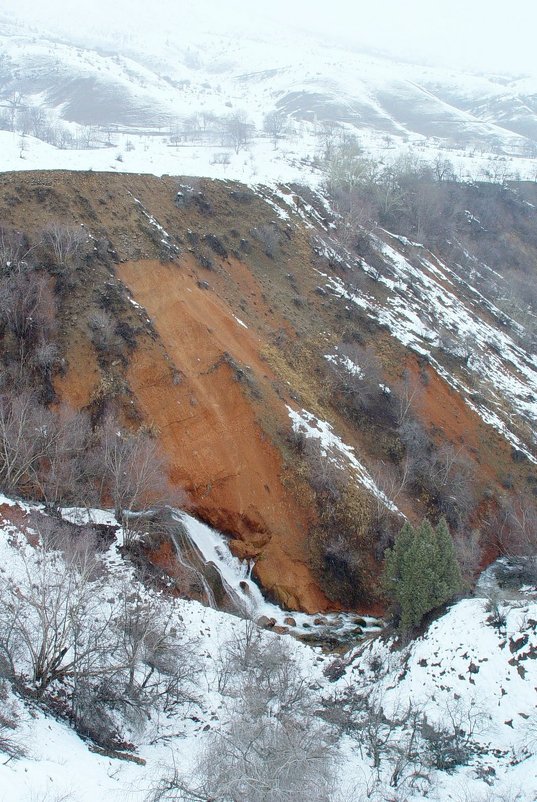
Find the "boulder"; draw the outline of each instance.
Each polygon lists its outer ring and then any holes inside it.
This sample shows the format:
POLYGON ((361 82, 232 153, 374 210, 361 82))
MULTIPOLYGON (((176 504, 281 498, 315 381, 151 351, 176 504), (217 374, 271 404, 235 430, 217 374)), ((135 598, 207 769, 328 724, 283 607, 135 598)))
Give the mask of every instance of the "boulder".
POLYGON ((262 616, 256 620, 257 626, 263 629, 272 629, 276 624, 276 620, 267 616, 262 616))

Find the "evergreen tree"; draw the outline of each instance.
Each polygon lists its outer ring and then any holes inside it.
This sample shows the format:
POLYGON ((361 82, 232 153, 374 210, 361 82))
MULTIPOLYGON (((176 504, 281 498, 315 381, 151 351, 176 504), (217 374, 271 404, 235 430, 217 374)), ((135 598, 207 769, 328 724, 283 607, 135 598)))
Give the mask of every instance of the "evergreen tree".
POLYGON ((461 579, 452 540, 446 522, 442 518, 435 530, 426 519, 416 530, 407 521, 396 538, 393 548, 386 553, 384 576, 384 585, 387 593, 394 603, 399 620, 399 629, 403 632, 408 632, 420 624, 425 614, 453 598, 461 586, 461 579))
POLYGON ((446 520, 443 516, 436 527, 436 536, 438 551, 438 569, 439 595, 444 600, 437 603, 441 604, 447 599, 452 597, 462 588, 462 579, 460 569, 457 560, 453 541, 446 520))
POLYGON ((395 598, 397 597, 397 591, 402 581, 403 575, 403 564, 404 558, 413 541, 415 534, 414 529, 408 521, 405 522, 396 539, 392 549, 388 549, 385 554, 385 565, 383 579, 383 583, 386 591, 389 596, 395 598))

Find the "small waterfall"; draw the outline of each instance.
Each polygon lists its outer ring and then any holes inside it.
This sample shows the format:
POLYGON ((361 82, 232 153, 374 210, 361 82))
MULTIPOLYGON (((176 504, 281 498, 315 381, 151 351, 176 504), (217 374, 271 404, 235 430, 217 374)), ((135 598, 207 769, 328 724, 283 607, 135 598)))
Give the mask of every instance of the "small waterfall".
POLYGON ((230 609, 234 612, 257 620, 262 617, 272 620, 279 626, 285 626, 288 630, 314 641, 331 640, 341 642, 356 638, 368 631, 377 631, 383 625, 377 619, 348 613, 334 613, 311 615, 305 613, 284 611, 277 605, 267 601, 251 575, 253 565, 233 556, 223 535, 184 512, 176 510, 171 515, 180 525, 173 537, 178 557, 182 565, 195 570, 204 587, 209 604, 218 609, 230 609))
POLYGON ((266 602, 258 586, 251 578, 252 565, 233 556, 223 535, 184 512, 175 511, 172 516, 180 525, 178 532, 173 538, 179 558, 183 565, 187 565, 195 569, 206 587, 209 604, 217 609, 230 605, 238 614, 256 616, 272 614, 274 610, 282 611, 277 607, 266 602))

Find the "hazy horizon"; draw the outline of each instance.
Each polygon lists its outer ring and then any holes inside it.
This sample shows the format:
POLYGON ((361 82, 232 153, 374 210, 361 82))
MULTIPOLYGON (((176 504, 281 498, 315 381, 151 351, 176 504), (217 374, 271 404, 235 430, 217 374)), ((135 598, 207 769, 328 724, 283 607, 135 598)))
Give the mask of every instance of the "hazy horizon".
POLYGON ((537 75, 537 60, 534 54, 534 32, 537 27, 537 4, 532 0, 514 0, 509 9, 503 0, 475 0, 469 5, 461 0, 440 1, 434 4, 425 0, 408 0, 403 4, 398 0, 378 0, 374 4, 334 0, 328 3, 317 0, 271 0, 270 4, 257 3, 254 9, 247 0, 227 0, 224 6, 215 0, 161 0, 153 5, 141 0, 118 0, 112 5, 104 0, 75 4, 62 0, 49 0, 45 7, 35 0, 0 0, 0 11, 17 19, 53 30, 98 36, 120 31, 140 37, 180 39, 183 32, 186 46, 192 30, 243 36, 262 36, 265 40, 284 35, 286 39, 301 31, 320 40, 392 55, 397 58, 461 70, 537 75))

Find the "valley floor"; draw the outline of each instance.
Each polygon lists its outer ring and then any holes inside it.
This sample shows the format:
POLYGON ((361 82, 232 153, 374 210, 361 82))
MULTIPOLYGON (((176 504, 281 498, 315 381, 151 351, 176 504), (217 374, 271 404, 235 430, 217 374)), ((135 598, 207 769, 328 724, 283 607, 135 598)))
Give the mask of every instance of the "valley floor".
MULTIPOLYGON (((128 586, 148 603, 156 601, 162 621, 169 617, 192 656, 191 699, 166 711, 158 702, 141 717, 122 718, 123 738, 131 745, 118 752, 102 749, 81 738, 66 722, 27 697, 4 687, 3 714, 14 726, 0 731, 6 753, 0 759, 0 802, 93 802, 97 799, 142 802, 163 777, 176 770, 190 783, 200 776, 200 767, 225 732, 232 738, 238 726, 247 729, 253 711, 245 708, 249 680, 235 660, 245 638, 261 644, 260 655, 280 655, 269 673, 274 679, 284 664, 288 669, 287 678, 264 712, 255 715, 270 727, 284 715, 282 699, 296 677, 307 694, 293 711, 295 727, 302 721, 317 732, 336 771, 335 788, 319 787, 318 800, 452 800, 456 802, 533 802, 537 796, 537 600, 528 593, 516 600, 471 598, 458 602, 408 646, 396 649, 391 639, 372 635, 344 655, 329 654, 288 637, 259 631, 243 619, 182 599, 171 599, 139 585, 131 564, 121 556, 117 538, 99 558, 104 573, 94 588, 102 610, 128 586), (20 753, 10 757, 9 748, 20 753)), ((5 601, 6 589, 16 587, 16 598, 23 598, 40 570, 40 557, 28 542, 34 537, 29 521, 30 508, 3 498, 0 537, 0 588, 5 601)), ((275 786, 264 799, 281 800, 281 789, 275 786)), ((102 522, 112 521, 106 512, 94 514, 102 522)), ((186 799, 170 791, 162 799, 186 799)), ((260 666, 252 664, 248 670, 257 673, 260 666)), ((264 679, 255 692, 261 696, 264 679)))

